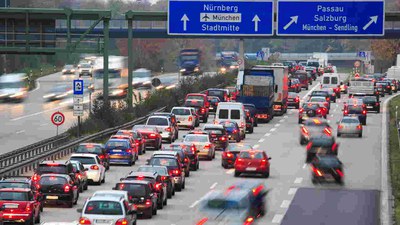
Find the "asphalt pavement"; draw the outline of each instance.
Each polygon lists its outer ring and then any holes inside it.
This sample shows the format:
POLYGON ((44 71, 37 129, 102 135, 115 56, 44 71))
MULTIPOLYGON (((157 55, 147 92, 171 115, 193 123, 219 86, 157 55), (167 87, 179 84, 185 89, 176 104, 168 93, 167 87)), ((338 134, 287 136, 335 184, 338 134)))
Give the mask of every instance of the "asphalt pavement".
MULTIPOLYGON (((209 161, 201 161, 199 170, 190 173, 190 177, 186 179, 186 188, 168 200, 168 205, 151 219, 139 220, 138 224, 156 225, 161 224, 170 225, 187 225, 196 224, 197 218, 197 205, 202 197, 212 189, 224 189, 239 180, 248 180, 253 179, 262 180, 270 191, 267 197, 267 215, 257 220, 256 224, 280 224, 283 218, 292 216, 293 212, 288 210, 294 198, 298 199, 295 204, 306 205, 312 202, 321 206, 330 209, 329 204, 335 204, 339 207, 344 206, 337 203, 338 199, 348 199, 348 190, 362 190, 369 191, 380 190, 381 186, 381 140, 386 137, 381 137, 381 114, 368 113, 367 124, 364 129, 362 138, 344 137, 338 138, 339 148, 339 157, 344 165, 345 182, 343 186, 333 184, 313 185, 310 178, 311 172, 305 161, 305 146, 299 145, 298 109, 289 109, 287 114, 281 117, 275 117, 269 124, 261 124, 254 128, 254 133, 246 136, 245 143, 253 144, 256 149, 265 150, 271 159, 271 170, 269 178, 245 177, 234 178, 234 169, 222 169, 221 164, 221 152, 217 152, 215 160, 209 161), (318 197, 302 190, 310 188, 314 192, 319 190, 327 196, 324 202, 318 197)), ((42 217, 42 222, 68 222, 77 221, 80 215, 75 210, 81 208, 85 200, 98 190, 110 190, 119 179, 131 171, 136 170, 139 165, 143 165, 153 152, 148 150, 145 155, 141 155, 139 161, 133 167, 121 166, 112 166, 106 175, 106 182, 100 186, 90 186, 88 191, 81 193, 78 205, 71 208, 45 208, 42 217)), ((336 122, 341 118, 343 102, 348 96, 343 94, 341 99, 331 105, 331 110, 328 119, 336 135, 336 122)), ((311 225, 330 224, 340 215, 334 213, 337 211, 324 211, 333 213, 326 217, 320 216, 313 219, 308 218, 307 223, 311 225)), ((342 209, 347 211, 347 216, 353 218, 359 215, 357 210, 349 206, 342 209)), ((300 96, 304 98, 314 89, 319 88, 319 84, 314 81, 314 88, 308 91, 301 92, 300 96)), ((374 208, 378 210, 375 205, 370 205, 365 201, 364 207, 370 210, 374 208)), ((182 137, 187 131, 181 131, 178 136, 182 137)), ((341 79, 345 79, 346 75, 341 73, 341 79)), ((213 116, 211 114, 209 121, 212 122, 213 116)), ((357 202, 357 196, 352 199, 357 202)), ((368 217, 372 220, 378 219, 368 217)))

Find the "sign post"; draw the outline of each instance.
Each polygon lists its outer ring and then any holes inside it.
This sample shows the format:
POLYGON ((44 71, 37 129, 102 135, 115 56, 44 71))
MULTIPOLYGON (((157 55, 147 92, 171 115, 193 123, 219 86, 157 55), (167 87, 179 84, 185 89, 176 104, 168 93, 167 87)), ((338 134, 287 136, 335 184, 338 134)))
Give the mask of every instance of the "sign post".
POLYGON ((255 1, 237 0, 197 1, 199 0, 169 0, 168 5, 168 26, 167 30, 169 35, 194 35, 217 36, 273 36, 273 31, 274 14, 273 11, 273 0, 259 0, 255 1))
POLYGON ((65 117, 63 113, 59 112, 56 112, 51 115, 51 122, 57 127, 56 134, 58 137, 58 127, 64 123, 65 121, 65 117))
POLYGON ((74 80, 73 83, 73 115, 78 117, 78 125, 77 136, 80 137, 81 117, 82 116, 83 116, 84 107, 83 104, 83 92, 84 88, 83 84, 83 80, 74 80))
POLYGON ((333 36, 384 36, 385 4, 383 0, 345 0, 341 1, 335 0, 330 1, 298 0, 278 0, 277 11, 277 35, 280 36, 333 36))

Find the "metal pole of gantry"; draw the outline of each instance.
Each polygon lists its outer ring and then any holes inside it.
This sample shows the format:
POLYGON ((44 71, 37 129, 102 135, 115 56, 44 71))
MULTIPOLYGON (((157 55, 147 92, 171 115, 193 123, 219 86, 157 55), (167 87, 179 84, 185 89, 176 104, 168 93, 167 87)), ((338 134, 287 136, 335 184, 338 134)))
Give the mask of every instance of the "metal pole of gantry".
POLYGON ((133 78, 133 71, 134 67, 133 56, 133 33, 132 35, 133 30, 132 28, 133 24, 133 20, 132 18, 128 18, 128 88, 127 99, 128 107, 133 107, 133 86, 132 82, 133 78))
POLYGON ((104 18, 103 22, 104 24, 103 35, 104 33, 104 39, 103 58, 103 67, 104 71, 103 76, 103 100, 105 104, 108 104, 109 94, 109 87, 108 89, 109 83, 109 36, 109 24, 110 18, 104 18))

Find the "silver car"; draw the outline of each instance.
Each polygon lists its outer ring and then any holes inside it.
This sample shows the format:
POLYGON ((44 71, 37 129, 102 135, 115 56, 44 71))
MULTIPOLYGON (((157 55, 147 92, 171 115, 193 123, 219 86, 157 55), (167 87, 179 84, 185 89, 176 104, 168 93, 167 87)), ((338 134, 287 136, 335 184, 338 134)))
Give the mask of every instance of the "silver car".
POLYGON ((174 129, 173 125, 167 116, 150 116, 147 121, 145 125, 149 125, 157 127, 160 132, 160 134, 162 138, 162 140, 166 140, 169 143, 173 143, 171 142, 175 141, 174 136, 174 129))
POLYGON ((88 199, 85 203, 83 209, 76 210, 82 215, 79 219, 79 224, 89 224, 93 225, 102 224, 109 224, 122 225, 127 224, 131 225, 136 225, 137 215, 137 209, 135 205, 131 205, 126 201, 124 197, 104 196, 95 196, 88 199))
POLYGON ((362 125, 358 118, 359 117, 355 117, 345 116, 338 122, 337 135, 337 137, 339 137, 343 134, 349 134, 358 135, 358 137, 362 137, 363 126, 362 125))
POLYGON ((193 144, 194 144, 197 150, 199 150, 198 155, 199 159, 200 157, 207 158, 208 160, 212 160, 215 156, 215 145, 211 142, 210 137, 210 135, 206 134, 189 134, 185 136, 184 137, 184 143, 193 144))

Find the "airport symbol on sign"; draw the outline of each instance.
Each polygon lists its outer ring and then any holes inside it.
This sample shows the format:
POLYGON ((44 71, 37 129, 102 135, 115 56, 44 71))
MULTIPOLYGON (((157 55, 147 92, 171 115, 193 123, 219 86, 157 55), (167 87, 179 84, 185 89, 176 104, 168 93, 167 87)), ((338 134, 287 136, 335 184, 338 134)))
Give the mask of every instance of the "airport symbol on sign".
POLYGON ((168 35, 199 35, 214 36, 218 35, 223 36, 273 36, 273 0, 258 0, 254 1, 238 0, 234 1, 230 0, 204 1, 192 0, 169 0, 168 5, 168 35))
POLYGON ((310 0, 278 0, 277 11, 277 35, 280 36, 343 36, 384 36, 385 4, 383 0, 334 0, 330 1, 310 0))

